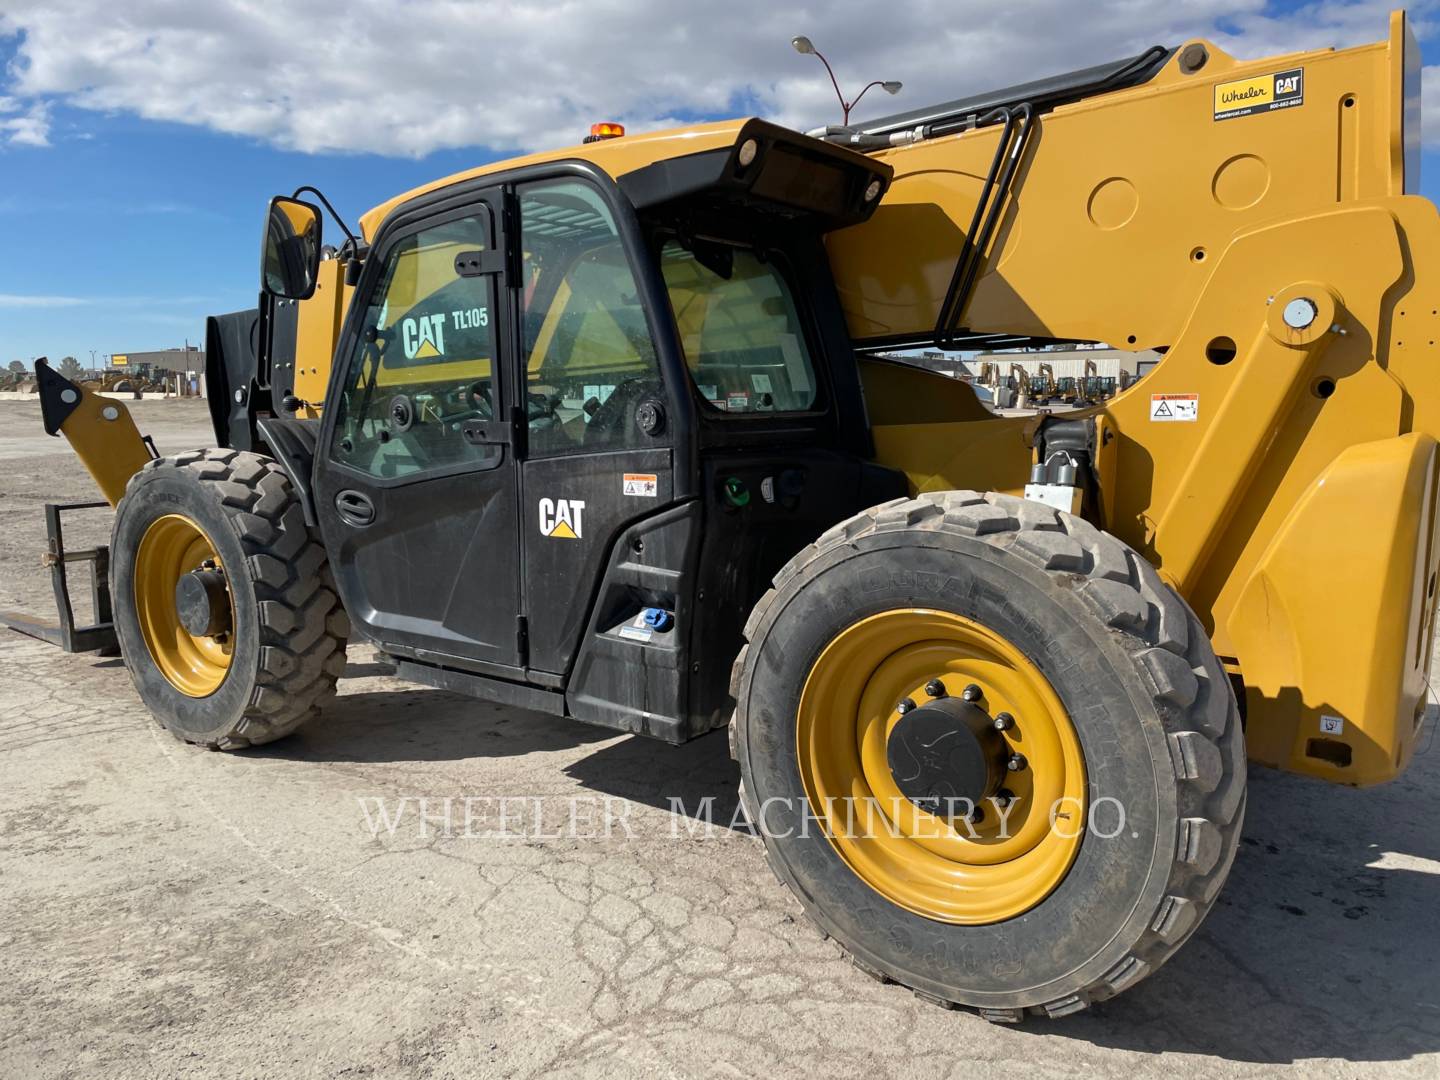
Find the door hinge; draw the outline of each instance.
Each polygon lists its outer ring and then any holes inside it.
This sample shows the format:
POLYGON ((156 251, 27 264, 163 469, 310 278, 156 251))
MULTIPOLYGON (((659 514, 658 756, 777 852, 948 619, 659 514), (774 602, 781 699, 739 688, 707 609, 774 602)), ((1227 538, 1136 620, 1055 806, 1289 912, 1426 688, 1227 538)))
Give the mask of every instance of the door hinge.
POLYGON ((528 619, 524 616, 517 616, 516 639, 517 650, 519 655, 519 666, 528 666, 528 619))

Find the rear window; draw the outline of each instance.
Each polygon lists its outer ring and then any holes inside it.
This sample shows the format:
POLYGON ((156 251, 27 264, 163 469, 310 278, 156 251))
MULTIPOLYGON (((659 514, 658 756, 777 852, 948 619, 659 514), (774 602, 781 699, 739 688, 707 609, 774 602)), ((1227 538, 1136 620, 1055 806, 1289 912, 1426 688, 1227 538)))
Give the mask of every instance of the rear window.
POLYGON ((734 413, 809 411, 815 404, 817 395, 815 371, 790 289, 776 266, 747 249, 705 243, 692 250, 673 240, 661 247, 661 266, 691 375, 701 396, 715 408, 734 413))

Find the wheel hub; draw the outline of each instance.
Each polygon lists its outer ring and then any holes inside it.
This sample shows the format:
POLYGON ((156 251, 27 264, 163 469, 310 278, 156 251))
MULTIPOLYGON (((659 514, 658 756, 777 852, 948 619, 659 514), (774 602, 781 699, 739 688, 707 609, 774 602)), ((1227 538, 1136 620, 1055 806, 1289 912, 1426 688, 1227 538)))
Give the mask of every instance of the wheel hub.
POLYGON ((224 682, 232 662, 235 610, 224 567, 214 543, 197 522, 181 513, 160 516, 148 526, 135 551, 131 569, 135 617, 144 642, 160 673, 179 693, 201 699, 217 691, 224 682))
POLYGON ((187 632, 198 637, 214 637, 230 630, 230 605, 225 577, 217 568, 202 567, 180 576, 175 585, 175 604, 180 623, 187 632))
POLYGON ((920 608, 893 609, 863 618, 840 631, 816 659, 801 693, 796 719, 796 746, 805 794, 814 813, 826 823, 826 838, 861 881, 892 902, 926 918, 963 925, 985 925, 1021 915, 1041 902, 1065 876, 1078 851, 1087 809, 1084 759, 1074 724, 1048 680, 1022 651, 993 630, 956 613, 920 608), (945 805, 944 799, 970 799, 972 812, 962 802, 945 805))
POLYGON ((1008 748, 989 714, 980 706, 963 698, 943 697, 905 712, 891 730, 886 743, 887 762, 896 786, 907 799, 930 813, 949 818, 972 809, 998 793, 1007 770, 1008 748))

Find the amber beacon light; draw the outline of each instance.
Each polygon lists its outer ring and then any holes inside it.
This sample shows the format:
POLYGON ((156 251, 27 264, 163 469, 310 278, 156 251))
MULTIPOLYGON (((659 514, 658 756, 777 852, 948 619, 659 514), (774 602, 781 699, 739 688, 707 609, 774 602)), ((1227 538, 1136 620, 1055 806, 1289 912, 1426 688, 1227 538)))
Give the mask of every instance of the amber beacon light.
POLYGON ((589 135, 583 140, 588 143, 624 136, 625 132, 624 126, 620 124, 611 122, 599 122, 591 125, 589 135))

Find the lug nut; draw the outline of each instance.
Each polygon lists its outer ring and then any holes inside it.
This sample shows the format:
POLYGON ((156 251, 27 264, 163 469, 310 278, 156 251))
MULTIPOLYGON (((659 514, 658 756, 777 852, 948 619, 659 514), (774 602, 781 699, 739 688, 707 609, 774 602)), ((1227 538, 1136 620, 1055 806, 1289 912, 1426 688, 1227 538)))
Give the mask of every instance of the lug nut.
POLYGON ((981 806, 975 805, 968 815, 968 819, 971 823, 976 824, 983 822, 984 818, 984 811, 981 806))
POLYGON ((1007 712, 1000 712, 993 718, 993 726, 995 730, 1002 732, 1011 729, 1014 725, 1014 719, 1012 715, 1007 712))
POLYGON ((902 716, 915 708, 915 704, 913 700, 907 697, 903 699, 897 704, 896 709, 902 716))
POLYGON ((1028 763, 1024 755, 1019 753, 1014 753, 1009 758, 1007 764, 1009 771, 1015 772, 1023 770, 1027 767, 1028 763))
POLYGON ((925 693, 932 698, 942 698, 946 696, 946 689, 942 681, 938 679, 931 679, 924 687, 925 693))
POLYGON ((993 799, 997 806, 1002 807, 1008 807, 1015 799, 1015 794, 1008 789, 1002 788, 998 790, 993 799))
POLYGON ((976 684, 972 684, 967 685, 962 692, 962 699, 968 702, 973 702, 978 700, 983 696, 981 688, 976 684))

